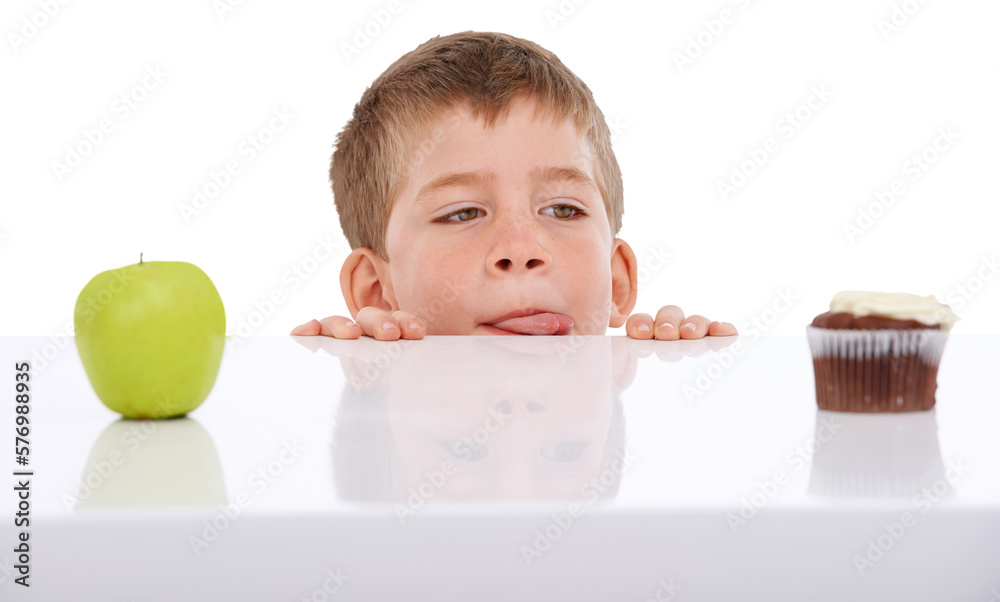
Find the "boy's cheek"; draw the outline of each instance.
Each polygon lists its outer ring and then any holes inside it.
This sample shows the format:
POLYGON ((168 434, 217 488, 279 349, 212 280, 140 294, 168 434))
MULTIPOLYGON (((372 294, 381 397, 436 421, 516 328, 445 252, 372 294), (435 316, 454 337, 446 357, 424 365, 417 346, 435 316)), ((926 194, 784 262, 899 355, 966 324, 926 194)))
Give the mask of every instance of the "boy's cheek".
POLYGON ((423 287, 413 295, 407 298, 407 303, 400 302, 400 309, 411 312, 425 324, 425 335, 445 335, 470 334, 460 329, 465 327, 465 322, 471 323, 471 319, 467 315, 472 293, 468 292, 463 294, 447 283, 435 283, 425 282, 423 287))

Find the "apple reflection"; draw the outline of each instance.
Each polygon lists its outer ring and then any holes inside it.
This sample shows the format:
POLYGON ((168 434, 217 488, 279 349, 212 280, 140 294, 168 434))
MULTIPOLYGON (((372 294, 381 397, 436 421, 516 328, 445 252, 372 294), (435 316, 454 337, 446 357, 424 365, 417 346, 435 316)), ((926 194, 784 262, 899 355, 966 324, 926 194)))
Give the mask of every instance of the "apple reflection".
POLYGON ((76 497, 64 500, 68 507, 75 507, 77 511, 118 508, 145 507, 212 506, 228 503, 219 456, 210 436, 196 420, 184 417, 164 420, 118 420, 108 425, 95 442, 77 485, 76 497))

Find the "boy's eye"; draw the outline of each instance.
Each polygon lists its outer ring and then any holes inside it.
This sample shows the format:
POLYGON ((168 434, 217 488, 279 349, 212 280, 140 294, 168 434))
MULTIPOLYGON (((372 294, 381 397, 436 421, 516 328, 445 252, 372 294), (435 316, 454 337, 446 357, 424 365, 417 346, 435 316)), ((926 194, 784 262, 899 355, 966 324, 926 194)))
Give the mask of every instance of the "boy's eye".
POLYGON ((568 219, 579 216, 585 215, 584 211, 572 205, 553 205, 542 209, 554 217, 561 219, 568 219))
POLYGON ((582 456, 588 444, 583 441, 568 441, 549 446, 541 449, 541 455, 546 459, 554 462, 563 463, 567 463, 574 462, 582 456))
POLYGON ((447 221, 456 222, 467 222, 479 217, 482 212, 479 208, 467 208, 465 209, 459 210, 444 216, 435 221, 443 222, 447 221))

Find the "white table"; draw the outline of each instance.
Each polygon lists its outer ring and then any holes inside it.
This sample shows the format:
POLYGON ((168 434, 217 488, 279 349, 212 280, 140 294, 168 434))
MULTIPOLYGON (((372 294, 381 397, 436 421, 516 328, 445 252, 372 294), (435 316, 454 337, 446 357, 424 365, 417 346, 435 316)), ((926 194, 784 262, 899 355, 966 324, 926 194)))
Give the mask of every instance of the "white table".
POLYGON ((257 337, 227 348, 215 388, 204 404, 185 419, 146 423, 120 421, 95 398, 71 340, 0 338, 0 389, 13 398, 15 362, 32 361, 30 589, 14 584, 17 546, 13 399, 4 399, 1 417, 8 485, 0 496, 0 600, 636 600, 1000 600, 1000 348, 998 337, 951 336, 942 362, 935 411, 894 415, 850 415, 816 410, 811 361, 804 336, 645 343, 616 337, 438 337, 394 344, 295 337, 257 337))

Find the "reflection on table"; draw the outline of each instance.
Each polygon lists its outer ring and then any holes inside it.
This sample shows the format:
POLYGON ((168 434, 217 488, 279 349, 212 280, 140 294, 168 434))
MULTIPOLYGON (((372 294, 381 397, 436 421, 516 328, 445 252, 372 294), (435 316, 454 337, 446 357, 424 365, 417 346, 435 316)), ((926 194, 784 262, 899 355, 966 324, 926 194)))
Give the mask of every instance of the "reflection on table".
POLYGON ((908 498, 946 477, 937 434, 938 428, 934 409, 927 411, 901 413, 867 414, 825 411, 817 411, 815 434, 818 447, 813 457, 808 490, 812 494, 841 497, 876 497, 908 498))
POLYGON ((594 500, 614 498, 630 461, 625 439, 625 422, 621 396, 635 378, 638 359, 653 356, 664 362, 677 362, 686 357, 696 357, 730 346, 737 337, 714 337, 665 345, 655 341, 634 341, 619 337, 429 337, 419 341, 380 342, 365 338, 345 347, 317 337, 296 337, 297 342, 313 351, 321 350, 338 356, 347 381, 337 409, 332 448, 335 488, 341 499, 372 502, 407 502, 412 507, 435 500, 594 500))
POLYGON ((624 420, 620 395, 622 388, 612 377, 612 349, 610 338, 587 337, 575 348, 554 349, 538 355, 538 346, 524 347, 517 340, 457 338, 424 340, 421 353, 407 353, 402 347, 395 357, 377 355, 342 362, 348 377, 337 415, 333 443, 335 483, 340 498, 369 501, 473 499, 549 499, 613 497, 618 489, 624 456, 624 420), (472 373, 455 371, 473 353, 483 370, 472 373), (488 370, 490 366, 504 366, 503 370, 488 370))
POLYGON ((118 420, 108 425, 95 442, 79 479, 77 491, 63 497, 67 508, 82 511, 107 508, 148 507, 213 506, 228 503, 219 456, 209 434, 198 422, 190 418, 183 417, 166 420, 118 420))

